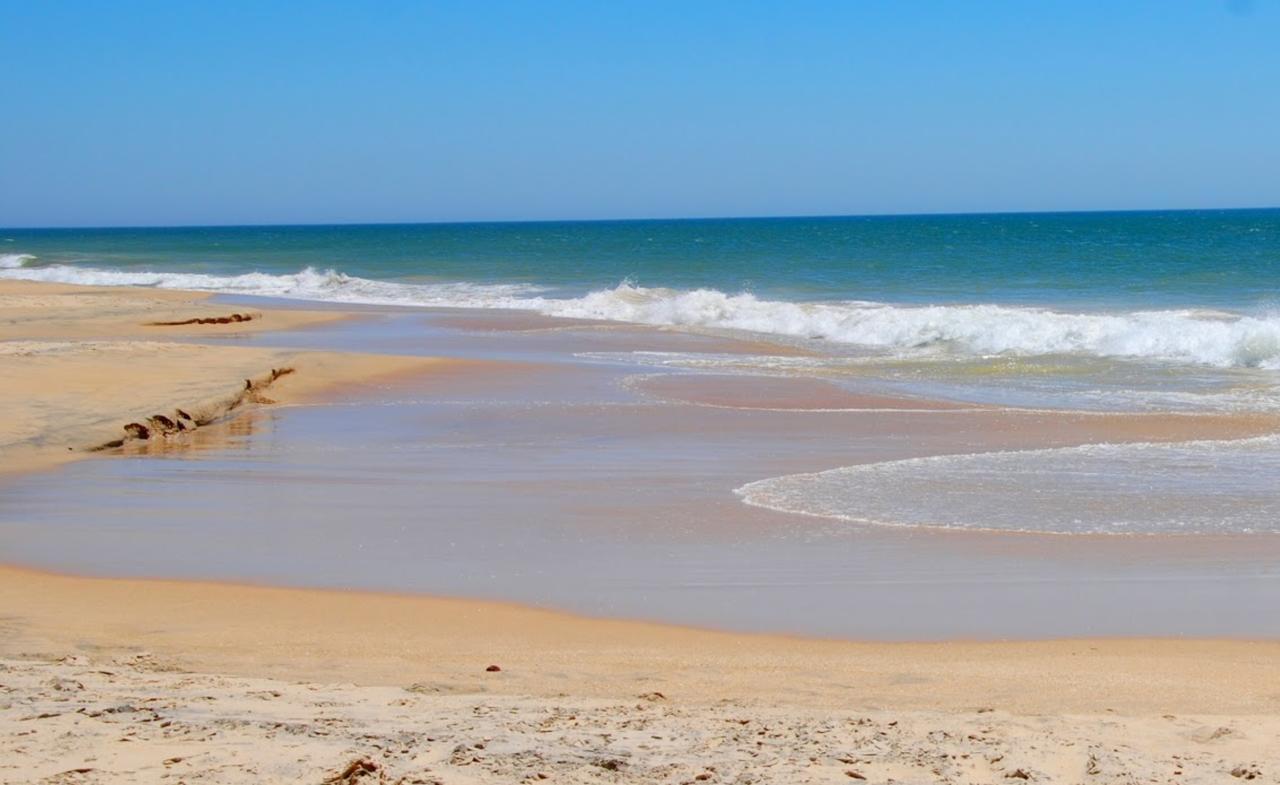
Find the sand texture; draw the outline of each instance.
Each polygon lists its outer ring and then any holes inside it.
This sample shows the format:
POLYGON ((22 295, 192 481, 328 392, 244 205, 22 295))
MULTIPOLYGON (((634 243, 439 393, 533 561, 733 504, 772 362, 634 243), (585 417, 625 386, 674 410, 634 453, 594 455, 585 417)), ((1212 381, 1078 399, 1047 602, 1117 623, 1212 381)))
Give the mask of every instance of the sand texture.
POLYGON ((0 322, 5 340, 0 342, 0 407, 0 471, 43 468, 130 442, 175 443, 185 432, 215 421, 241 406, 296 401, 343 383, 358 383, 382 376, 427 369, 434 360, 320 352, 293 352, 228 344, 196 343, 200 335, 228 335, 257 329, 294 327, 343 317, 341 312, 269 311, 215 307, 198 294, 145 289, 106 289, 0 281, 0 322), (194 321, 191 325, 151 326, 154 321, 194 321))
POLYGON ((1108 783, 1273 781, 1280 764, 1280 716, 1015 715, 981 706, 967 712, 805 709, 731 698, 709 703, 672 700, 656 690, 617 700, 574 697, 539 698, 439 693, 429 686, 363 687, 185 673, 153 655, 139 654, 107 660, 75 655, 55 660, 0 660, 0 781, 11 782, 84 783, 182 782, 437 783, 571 782, 581 783, 1084 782, 1108 783))
POLYGON ((837 782, 864 777, 873 782, 1233 782, 1233 769, 1266 783, 1280 767, 1280 642, 1119 640, 970 643, 861 643, 719 633, 645 623, 599 620, 502 604, 436 598, 166 581, 79 578, 0 568, 0 658, 0 744, 3 782, 99 782, 326 782, 357 760, 354 782, 522 782, 544 777, 562 782, 837 782))
POLYGON ((9 280, 0 280, 0 321, 5 339, 88 340, 108 338, 163 340, 244 334, 258 331, 297 328, 349 318, 349 314, 339 310, 265 309, 223 305, 210 302, 211 294, 138 287, 98 287, 9 280))

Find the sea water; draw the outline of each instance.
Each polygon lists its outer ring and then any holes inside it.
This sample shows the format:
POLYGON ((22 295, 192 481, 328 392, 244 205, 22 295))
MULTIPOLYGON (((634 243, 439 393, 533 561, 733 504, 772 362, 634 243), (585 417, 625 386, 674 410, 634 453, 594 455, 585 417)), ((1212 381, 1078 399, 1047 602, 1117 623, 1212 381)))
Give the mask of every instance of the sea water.
MULTIPOLYGON (((601 351, 594 345, 572 355, 574 363, 620 365, 644 372, 712 374, 745 386, 760 378, 818 378, 854 391, 945 400, 959 405, 1100 413, 1280 413, 1280 210, 1206 211, 426 225, 0 230, 0 278, 110 285, 125 284, 335 303, 502 310, 671 328, 714 336, 766 338, 789 352, 723 353, 685 349, 601 351)), ((1178 445, 1101 445, 1004 453, 975 444, 952 455, 831 466, 819 472, 758 478, 736 489, 746 503, 843 523, 1084 534, 1276 534, 1280 469, 1275 441, 1199 440, 1178 445)), ((410 330, 395 339, 423 354, 432 348, 410 330)))
POLYGON ((341 302, 529 309, 557 315, 739 329, 899 351, 938 347, 961 354, 1030 356, 1059 353, 1156 359, 1228 367, 1274 366, 1280 358, 1276 279, 1280 257, 1280 210, 1205 211, 541 223, 107 229, 0 229, 0 266, 5 277, 80 283, 148 285, 341 302))

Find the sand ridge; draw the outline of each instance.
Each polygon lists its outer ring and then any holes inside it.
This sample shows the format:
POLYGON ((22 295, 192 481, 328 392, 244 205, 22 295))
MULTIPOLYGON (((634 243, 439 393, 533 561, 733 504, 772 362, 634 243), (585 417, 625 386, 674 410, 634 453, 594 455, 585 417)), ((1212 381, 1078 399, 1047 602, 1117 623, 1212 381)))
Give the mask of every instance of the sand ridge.
POLYGON ((0 472, 45 468, 94 454, 100 448, 142 438, 171 437, 224 416, 246 404, 301 401, 341 384, 357 384, 438 367, 445 361, 423 358, 277 350, 224 343, 199 343, 200 337, 227 336, 251 330, 297 328, 346 317, 341 311, 316 312, 284 310, 233 311, 240 319, 231 318, 227 309, 208 304, 204 294, 149 289, 79 287, 0 280, 0 319, 5 325, 0 346, 0 406, 7 414, 0 422, 0 472), (174 326, 155 326, 154 321, 190 322, 174 326))

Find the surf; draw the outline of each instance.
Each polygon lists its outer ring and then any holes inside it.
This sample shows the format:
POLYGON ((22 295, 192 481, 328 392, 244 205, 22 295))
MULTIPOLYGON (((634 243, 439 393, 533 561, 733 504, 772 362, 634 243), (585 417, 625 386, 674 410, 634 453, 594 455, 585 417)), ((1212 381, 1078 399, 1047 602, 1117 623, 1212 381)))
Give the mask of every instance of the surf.
POLYGON ((970 357, 1072 355, 1194 364, 1222 368, 1280 369, 1280 312, 1236 313, 1222 310, 1192 309, 1076 312, 988 303, 933 305, 909 305, 853 300, 807 302, 767 299, 746 291, 734 294, 711 288, 687 290, 643 287, 627 282, 574 297, 551 297, 552 287, 524 283, 414 282, 370 279, 309 267, 292 274, 244 273, 236 275, 107 269, 66 265, 33 266, 29 255, 7 254, 0 277, 71 284, 144 286, 337 303, 431 307, 521 309, 552 316, 682 327, 724 329, 842 344, 902 354, 970 357))
POLYGON ((1091 444, 1073 447, 933 456, 842 467, 820 472, 788 475, 752 482, 734 490, 743 503, 772 510, 864 525, 1074 535, 1165 534, 1280 534, 1280 436, 1265 436, 1234 440, 1163 443, 1091 444))
POLYGON ((38 258, 31 254, 13 253, 7 254, 0 254, 0 269, 14 269, 21 268, 38 258))

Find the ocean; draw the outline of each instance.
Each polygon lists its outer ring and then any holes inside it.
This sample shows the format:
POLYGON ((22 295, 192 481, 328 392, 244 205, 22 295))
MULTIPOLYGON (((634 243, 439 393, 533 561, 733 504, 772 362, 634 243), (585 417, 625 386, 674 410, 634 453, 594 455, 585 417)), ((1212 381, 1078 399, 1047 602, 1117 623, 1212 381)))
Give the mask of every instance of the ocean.
POLYGON ((149 285, 335 302, 529 309, 556 315, 748 330, 878 348, 944 347, 957 353, 1034 355, 1059 352, 1156 359, 1221 366, 1280 367, 1280 302, 1275 285, 1280 266, 1280 210, 1201 211, 522 223, 112 229, 0 229, 0 276, 73 283, 149 285))
MULTIPOLYGON (((727 358, 721 370, 754 373, 815 373, 878 379, 882 389, 999 405, 1138 410, 1267 409, 1280 405, 1275 371, 1280 371, 1280 210, 1252 210, 533 223, 111 229, 0 230, 0 277, 88 284, 126 284, 341 303, 527 310, 547 315, 755 333, 819 348, 826 358, 743 367, 740 358, 727 358)), ((665 355, 650 360, 665 367, 681 367, 690 359, 665 355)))

